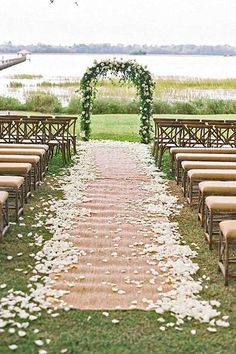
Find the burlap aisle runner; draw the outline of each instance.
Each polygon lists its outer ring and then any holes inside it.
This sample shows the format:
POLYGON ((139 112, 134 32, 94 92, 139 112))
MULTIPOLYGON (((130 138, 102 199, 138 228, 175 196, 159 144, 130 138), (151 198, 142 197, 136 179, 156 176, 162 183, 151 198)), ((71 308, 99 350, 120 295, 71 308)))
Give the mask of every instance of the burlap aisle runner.
POLYGON ((161 293, 169 289, 168 280, 158 268, 157 262, 150 260, 143 251, 144 246, 152 239, 153 233, 151 225, 155 217, 155 222, 166 220, 164 217, 157 217, 144 212, 141 201, 147 198, 150 193, 142 189, 148 178, 143 171, 141 171, 133 153, 123 145, 112 146, 108 144, 93 146, 93 152, 96 165, 96 179, 88 185, 84 192, 85 202, 77 205, 83 213, 74 228, 70 233, 69 241, 72 241, 75 246, 84 251, 78 265, 74 266, 71 270, 56 277, 56 287, 71 292, 63 298, 67 303, 77 309, 130 309, 135 308, 146 309, 147 305, 145 299, 156 301, 161 293))

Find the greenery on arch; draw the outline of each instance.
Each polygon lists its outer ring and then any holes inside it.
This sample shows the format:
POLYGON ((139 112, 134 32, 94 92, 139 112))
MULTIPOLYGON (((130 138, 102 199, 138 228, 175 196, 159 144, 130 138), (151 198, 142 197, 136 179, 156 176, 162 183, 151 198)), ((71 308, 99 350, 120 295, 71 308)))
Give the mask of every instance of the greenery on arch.
POLYGON ((149 143, 150 141, 151 122, 153 95, 154 83, 152 79, 151 74, 147 69, 133 60, 126 61, 120 60, 112 60, 104 60, 99 62, 95 61, 93 66, 89 67, 82 78, 80 84, 80 90, 82 95, 81 132, 81 138, 84 140, 88 140, 90 135, 90 118, 93 105, 96 95, 96 85, 99 79, 111 74, 120 78, 120 81, 125 81, 132 82, 137 89, 137 93, 140 98, 140 129, 139 133, 141 138, 141 143, 149 143))

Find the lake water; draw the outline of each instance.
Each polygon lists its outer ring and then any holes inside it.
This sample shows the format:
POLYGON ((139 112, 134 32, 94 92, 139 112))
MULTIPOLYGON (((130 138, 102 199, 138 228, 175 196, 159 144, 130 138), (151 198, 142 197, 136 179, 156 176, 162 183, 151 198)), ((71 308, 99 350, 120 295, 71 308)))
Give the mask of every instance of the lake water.
MULTIPOLYGON (((32 54, 30 60, 2 71, 0 71, 0 95, 16 97, 23 101, 28 91, 38 89, 37 84, 42 81, 54 81, 77 80, 81 78, 87 67, 93 64, 94 60, 99 60, 111 58, 122 58, 125 60, 134 59, 141 64, 147 66, 154 78, 163 77, 194 78, 213 78, 217 79, 236 78, 236 57, 212 56, 182 56, 160 55, 139 55, 135 56, 127 55, 116 55, 82 54, 32 54), (23 75, 21 74, 40 75, 44 76, 40 79, 26 80, 13 79, 14 75, 23 75), (23 88, 17 90, 9 88, 10 81, 20 81, 24 84, 23 88)), ((236 98, 236 90, 232 90, 225 92, 214 90, 214 92, 196 92, 197 97, 206 96, 208 93, 211 98, 236 98)), ((69 97, 71 92, 61 88, 54 88, 49 90, 58 95, 63 103, 67 103, 69 97)), ((14 57, 12 55, 4 55, 4 58, 14 57)))
MULTIPOLYGON (((140 55, 136 56, 126 55, 121 56, 116 55, 117 59, 121 57, 125 60, 134 59, 141 64, 146 65, 153 75, 154 77, 163 76, 191 77, 200 78, 236 78, 236 57, 212 56, 182 56, 160 55, 140 55)), ((92 64, 95 59, 99 60, 111 58, 114 58, 114 55, 84 54, 35 54, 31 55, 31 61, 28 61, 19 65, 0 72, 0 77, 4 77, 9 75, 22 74, 42 74, 45 78, 60 77, 81 77, 88 66, 92 65, 92 64)), ((4 55, 5 58, 13 56, 11 55, 4 55)))

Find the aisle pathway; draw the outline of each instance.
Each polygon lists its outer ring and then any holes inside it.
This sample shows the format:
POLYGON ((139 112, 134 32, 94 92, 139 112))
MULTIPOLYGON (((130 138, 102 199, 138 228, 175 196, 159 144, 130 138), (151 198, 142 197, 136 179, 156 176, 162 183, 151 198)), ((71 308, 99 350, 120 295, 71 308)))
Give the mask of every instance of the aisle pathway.
POLYGON ((134 153, 124 145, 104 144, 97 144, 92 147, 92 152, 94 156, 96 171, 96 179, 88 185, 84 192, 85 202, 77 205, 81 212, 82 217, 78 218, 77 223, 70 232, 70 239, 76 247, 84 251, 78 265, 73 267, 71 271, 62 274, 57 281, 57 288, 71 291, 65 298, 66 302, 76 308, 83 309, 123 309, 138 308, 143 309, 147 307, 146 299, 157 300, 160 293, 168 289, 168 280, 162 274, 155 260, 151 260, 143 250, 145 245, 149 243, 153 236, 152 223, 165 220, 163 216, 158 218, 154 215, 148 215, 143 208, 143 202, 151 194, 143 188, 149 177, 141 170, 134 153))

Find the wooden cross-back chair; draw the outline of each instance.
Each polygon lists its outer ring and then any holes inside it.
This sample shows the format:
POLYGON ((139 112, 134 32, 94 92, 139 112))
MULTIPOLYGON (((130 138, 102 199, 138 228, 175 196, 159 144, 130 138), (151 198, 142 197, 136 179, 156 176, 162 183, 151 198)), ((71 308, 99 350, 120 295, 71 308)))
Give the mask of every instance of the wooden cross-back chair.
POLYGON ((155 132, 153 150, 153 154, 158 165, 160 168, 164 151, 169 148, 174 147, 229 147, 236 148, 236 121, 230 120, 201 120, 179 119, 180 120, 172 119, 162 119, 154 118, 155 132))
POLYGON ((76 144, 77 140, 76 129, 76 125, 78 117, 60 116, 55 116, 54 120, 55 119, 64 120, 64 121, 68 121, 69 125, 68 130, 68 135, 70 140, 73 147, 73 151, 75 155, 76 153, 76 144))
POLYGON ((44 143, 48 144, 50 149, 50 154, 52 157, 54 153, 57 152, 61 151, 64 163, 65 162, 67 162, 71 157, 70 147, 69 124, 69 120, 53 119, 49 118, 51 119, 46 119, 42 121, 42 122, 44 129, 44 136, 45 140, 44 143))
POLYGON ((159 168, 160 168, 161 165, 164 152, 169 148, 179 146, 179 142, 183 126, 184 125, 175 121, 158 121, 158 119, 155 123, 155 130, 154 147, 153 152, 157 163, 159 168))
POLYGON ((42 123, 39 119, 22 118, 22 119, 16 121, 16 123, 17 143, 29 143, 42 144, 44 140, 44 135, 42 123))
POLYGON ((17 138, 16 135, 15 123, 13 120, 0 117, 0 142, 5 143, 15 143, 17 138))
POLYGON ((203 147, 208 147, 209 145, 210 138, 211 132, 211 126, 205 124, 205 123, 200 122, 198 123, 192 123, 184 124, 184 127, 181 132, 182 134, 180 138, 179 144, 181 144, 178 146, 196 147, 194 146, 203 147))
POLYGON ((224 123, 226 124, 216 124, 212 126, 211 137, 210 146, 213 147, 235 147, 236 145, 236 126, 232 124, 228 124, 224 123))

